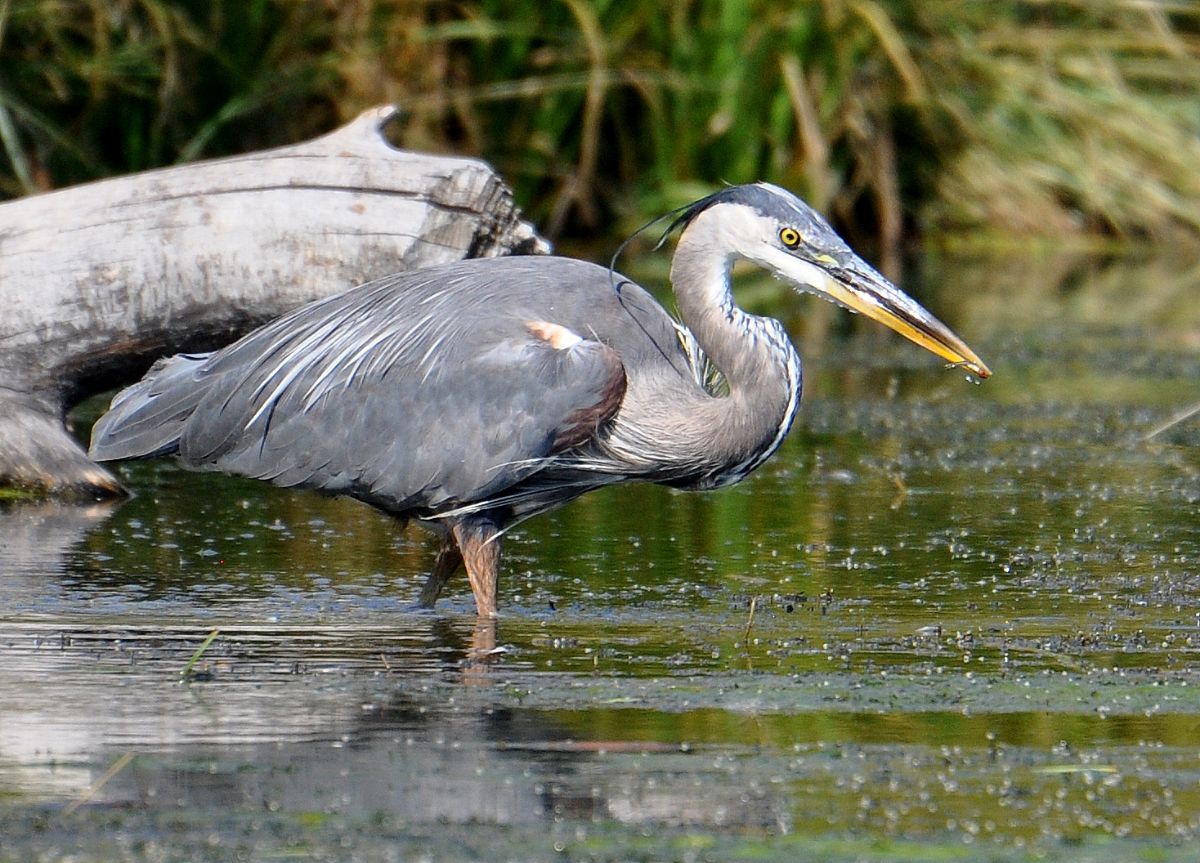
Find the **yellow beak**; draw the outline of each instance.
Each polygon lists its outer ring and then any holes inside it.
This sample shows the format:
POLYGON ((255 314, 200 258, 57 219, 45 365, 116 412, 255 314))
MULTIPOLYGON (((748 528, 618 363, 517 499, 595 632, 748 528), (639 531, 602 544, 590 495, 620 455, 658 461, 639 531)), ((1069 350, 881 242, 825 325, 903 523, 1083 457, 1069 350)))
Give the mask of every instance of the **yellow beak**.
POLYGON ((992 376, 990 370, 970 348, 949 328, 914 300, 864 262, 856 261, 848 268, 826 271, 827 281, 823 292, 836 302, 883 324, 913 342, 956 365, 966 368, 982 379, 992 376))

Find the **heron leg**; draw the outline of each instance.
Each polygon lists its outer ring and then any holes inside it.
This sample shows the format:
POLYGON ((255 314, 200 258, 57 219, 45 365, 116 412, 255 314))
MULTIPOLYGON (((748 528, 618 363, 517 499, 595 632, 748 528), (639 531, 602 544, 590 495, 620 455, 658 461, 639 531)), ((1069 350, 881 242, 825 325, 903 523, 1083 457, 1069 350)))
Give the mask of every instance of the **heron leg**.
POLYGON ((432 570, 429 575, 422 589, 418 603, 421 608, 432 608, 449 578, 456 572, 463 562, 463 557, 456 540, 452 532, 448 531, 443 535, 440 548, 432 570))
POLYGON ((497 582, 501 548, 501 542, 498 528, 490 521, 481 519, 459 522, 453 526, 453 534, 457 542, 475 598, 478 617, 493 618, 497 615, 497 582))

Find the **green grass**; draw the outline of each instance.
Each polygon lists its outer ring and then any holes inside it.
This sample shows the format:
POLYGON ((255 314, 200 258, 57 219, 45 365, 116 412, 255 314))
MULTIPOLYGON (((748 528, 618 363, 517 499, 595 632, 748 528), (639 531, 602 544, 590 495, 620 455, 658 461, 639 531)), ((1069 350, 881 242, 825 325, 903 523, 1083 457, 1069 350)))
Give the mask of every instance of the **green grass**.
POLYGON ((280 0, 0 0, 0 193, 10 196, 122 172, 298 140, 331 127, 369 105, 395 101, 407 111, 396 138, 410 148, 481 155, 499 168, 547 234, 603 238, 721 183, 767 179, 797 189, 861 243, 877 240, 885 265, 905 236, 921 232, 1178 241, 1200 239, 1200 6, 1175 0, 999 0, 989 4, 931 0, 828 0, 800 3, 657 0, 634 4, 607 0, 303 3, 280 0))

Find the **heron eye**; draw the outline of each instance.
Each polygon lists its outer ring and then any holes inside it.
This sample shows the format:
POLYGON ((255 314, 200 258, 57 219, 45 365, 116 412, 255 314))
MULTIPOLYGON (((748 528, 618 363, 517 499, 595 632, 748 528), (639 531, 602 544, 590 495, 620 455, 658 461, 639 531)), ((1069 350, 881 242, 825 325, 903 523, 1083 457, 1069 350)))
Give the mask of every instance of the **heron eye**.
POLYGON ((779 240, 789 249, 795 249, 800 245, 801 237, 798 231, 790 227, 783 227, 779 233, 779 240))

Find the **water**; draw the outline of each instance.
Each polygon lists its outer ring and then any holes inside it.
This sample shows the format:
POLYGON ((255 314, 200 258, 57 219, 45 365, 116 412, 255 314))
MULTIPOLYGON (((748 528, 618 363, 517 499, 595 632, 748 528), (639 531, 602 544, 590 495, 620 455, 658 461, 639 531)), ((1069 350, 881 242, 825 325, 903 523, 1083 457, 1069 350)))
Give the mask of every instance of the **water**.
POLYGON ((412 610, 435 542, 360 505, 147 461, 120 469, 138 497, 118 507, 18 506, 0 513, 0 860, 349 859, 943 859, 1192 860, 1200 821, 1200 420, 1142 438, 1200 397, 1200 315, 1194 271, 1165 262, 1035 261, 1013 254, 1009 263, 933 261, 912 280, 993 367, 996 377, 977 387, 914 348, 767 287, 750 288, 746 302, 784 317, 803 343, 808 389, 799 427, 776 457, 742 486, 702 496, 646 486, 608 490, 523 526, 507 545, 499 630, 476 629, 465 579, 454 581, 434 614, 412 610), (191 657, 212 629, 220 633, 180 682, 191 657))

